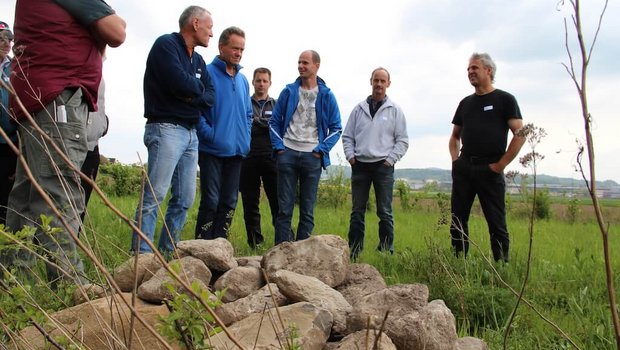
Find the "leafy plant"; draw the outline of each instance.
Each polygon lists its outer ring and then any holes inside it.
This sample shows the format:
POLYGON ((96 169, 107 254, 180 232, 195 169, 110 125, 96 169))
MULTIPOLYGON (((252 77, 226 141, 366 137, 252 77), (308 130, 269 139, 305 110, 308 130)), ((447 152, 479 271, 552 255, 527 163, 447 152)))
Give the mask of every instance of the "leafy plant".
MULTIPOLYGON (((171 314, 160 318, 160 322, 157 327, 159 332, 170 340, 174 340, 190 349, 200 350, 213 349, 210 343, 210 337, 221 330, 210 313, 206 312, 200 301, 191 296, 184 293, 178 293, 177 288, 174 283, 170 283, 165 286, 175 295, 173 299, 166 302, 171 314)), ((192 281, 191 286, 192 291, 200 296, 201 300, 212 308, 221 305, 221 297, 224 292, 216 292, 214 299, 212 294, 197 281, 192 281)), ((170 266, 172 270, 178 273, 181 266, 177 263, 171 263, 170 266)))

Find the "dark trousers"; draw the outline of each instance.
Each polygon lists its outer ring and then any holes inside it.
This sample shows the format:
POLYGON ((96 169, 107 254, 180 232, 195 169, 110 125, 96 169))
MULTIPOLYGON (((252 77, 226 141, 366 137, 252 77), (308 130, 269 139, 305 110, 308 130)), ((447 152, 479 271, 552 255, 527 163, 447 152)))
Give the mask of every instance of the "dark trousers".
MULTIPOLYGON (((15 180, 17 157, 13 150, 8 145, 3 143, 4 144, 0 144, 0 224, 6 225, 6 220, 8 199, 15 180)), ((17 230, 21 228, 11 228, 17 230)))
MULTIPOLYGON (((97 176, 100 163, 100 155, 98 146, 96 146, 93 151, 88 151, 84 162, 81 168, 81 172, 88 176, 92 181, 95 181, 97 176)), ((85 181, 81 181, 81 184, 84 191, 85 199, 84 211, 80 215, 82 223, 83 223, 89 200, 93 189, 91 185, 85 181)))
POLYGON ((262 182, 269 203, 271 215, 271 222, 274 227, 278 211, 277 186, 277 171, 276 160, 269 155, 264 156, 254 156, 246 158, 242 162, 240 181, 240 189, 244 212, 244 218, 248 242, 249 246, 253 248, 265 241, 261 231, 261 220, 259 207, 262 182))
POLYGON ((461 157, 452 163, 452 179, 453 179, 451 200, 452 222, 450 230, 452 239, 452 246, 456 255, 463 253, 466 257, 469 247, 469 235, 468 222, 473 202, 476 195, 478 196, 489 230, 492 253, 495 261, 501 260, 508 261, 509 245, 509 234, 507 230, 505 204, 505 184, 504 175, 493 172, 488 165, 498 159, 487 159, 471 157, 461 157))
POLYGON ((351 185, 352 199, 352 210, 350 218, 350 224, 348 236, 351 258, 357 258, 364 246, 365 224, 365 215, 369 197, 369 193, 371 185, 374 187, 376 202, 376 213, 379 219, 379 244, 377 248, 380 251, 394 252, 394 229, 392 207, 394 176, 394 166, 385 166, 383 161, 372 163, 364 163, 357 161, 352 167, 351 185))
POLYGON ((214 156, 204 152, 199 151, 200 181, 200 188, 201 196, 195 232, 196 239, 204 239, 227 238, 227 234, 233 218, 237 203, 239 188, 239 183, 242 159, 240 156, 230 157, 222 157, 214 156))

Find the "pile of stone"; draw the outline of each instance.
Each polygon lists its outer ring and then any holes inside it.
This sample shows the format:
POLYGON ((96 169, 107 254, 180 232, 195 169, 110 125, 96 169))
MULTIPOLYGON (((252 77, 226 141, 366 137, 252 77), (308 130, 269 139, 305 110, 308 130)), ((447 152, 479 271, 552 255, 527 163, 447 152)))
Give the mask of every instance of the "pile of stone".
MULTIPOLYGON (((196 284, 211 292, 223 291, 222 304, 214 309, 217 318, 228 330, 211 337, 211 345, 216 349, 258 349, 286 349, 292 341, 302 350, 339 349, 458 350, 485 350, 488 346, 481 340, 470 337, 459 338, 456 333, 455 318, 442 300, 428 301, 428 287, 422 284, 403 284, 388 286, 375 268, 367 264, 350 263, 348 243, 340 237, 333 235, 317 235, 303 241, 283 243, 270 249, 264 256, 235 257, 232 245, 226 239, 181 241, 178 245, 177 258, 168 264, 181 266, 177 274, 186 282, 196 284)), ((153 254, 144 254, 126 261, 114 271, 114 281, 124 293, 113 295, 106 289, 93 289, 78 295, 84 297, 95 294, 101 296, 50 316, 53 323, 47 331, 52 338, 62 335, 88 349, 184 349, 185 345, 172 342, 164 347, 161 337, 154 332, 161 316, 165 316, 170 312, 162 302, 173 298, 176 293, 188 293, 153 254), (131 311, 127 304, 133 305, 140 319, 131 320, 131 311)), ((31 327, 22 331, 21 336, 32 349, 44 349, 46 340, 41 331, 31 327)))

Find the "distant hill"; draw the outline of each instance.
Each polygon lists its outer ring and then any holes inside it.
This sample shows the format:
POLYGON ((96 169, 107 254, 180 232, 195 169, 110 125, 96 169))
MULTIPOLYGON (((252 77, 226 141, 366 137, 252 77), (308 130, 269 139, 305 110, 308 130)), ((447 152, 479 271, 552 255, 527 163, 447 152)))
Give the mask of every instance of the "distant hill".
MULTIPOLYGON (((395 177, 398 178, 417 182, 436 181, 440 183, 445 182, 451 182, 451 171, 437 168, 408 168, 404 169, 395 169, 395 177)), ((580 179, 566 178, 541 174, 537 174, 537 183, 542 186, 567 187, 585 187, 584 181, 580 179)), ((349 166, 333 165, 328 168, 328 173, 323 176, 329 176, 333 174, 337 174, 342 170, 346 178, 350 178, 351 174, 351 169, 349 166)), ((615 189, 620 188, 619 184, 611 179, 604 181, 597 181, 597 187, 602 190, 605 189, 615 189)), ((521 179, 517 177, 516 182, 519 183, 521 179)), ((531 180, 531 175, 529 179, 531 180)))

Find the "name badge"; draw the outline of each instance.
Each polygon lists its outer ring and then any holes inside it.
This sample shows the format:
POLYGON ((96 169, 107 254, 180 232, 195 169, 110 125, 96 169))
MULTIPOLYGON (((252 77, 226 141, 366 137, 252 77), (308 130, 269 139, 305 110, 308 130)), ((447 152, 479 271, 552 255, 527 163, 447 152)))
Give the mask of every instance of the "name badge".
POLYGON ((265 111, 264 114, 266 115, 270 115, 268 116, 272 115, 272 111, 265 111))
POLYGON ((484 106, 483 110, 486 112, 487 111, 493 110, 493 105, 488 105, 490 106, 484 106))
POLYGON ((201 78, 201 74, 200 73, 196 73, 195 76, 196 78, 200 79, 201 78))

